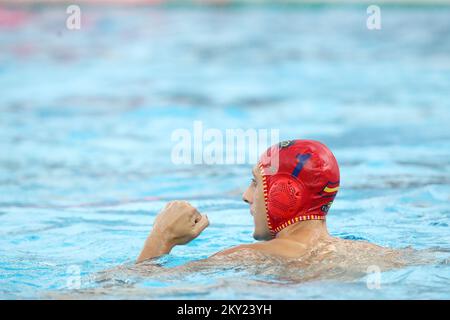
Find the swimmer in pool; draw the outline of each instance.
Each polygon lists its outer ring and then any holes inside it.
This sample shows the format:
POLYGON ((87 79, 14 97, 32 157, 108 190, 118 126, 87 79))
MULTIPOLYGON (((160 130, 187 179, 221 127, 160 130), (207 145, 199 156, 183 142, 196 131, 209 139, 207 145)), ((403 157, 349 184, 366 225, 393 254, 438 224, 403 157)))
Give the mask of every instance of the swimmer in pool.
MULTIPOLYGON (((254 230, 253 237, 260 242, 240 245, 214 254, 210 259, 219 257, 248 258, 249 252, 260 253, 283 259, 324 259, 335 253, 345 253, 351 265, 355 259, 361 261, 367 258, 379 257, 378 265, 386 261, 386 256, 394 252, 390 249, 378 246, 365 241, 353 241, 332 237, 327 230, 326 217, 339 189, 340 176, 338 164, 332 152, 322 143, 310 140, 292 140, 282 142, 269 148, 262 156, 252 170, 253 177, 249 186, 243 195, 243 201, 249 204, 254 221, 254 230)), ((183 201, 174 201, 167 204, 156 218, 151 232, 146 240, 142 251, 137 259, 137 263, 169 253, 174 246, 186 244, 197 237, 209 224, 208 218, 187 202, 183 201)), ((374 263, 369 261, 367 265, 374 263)))

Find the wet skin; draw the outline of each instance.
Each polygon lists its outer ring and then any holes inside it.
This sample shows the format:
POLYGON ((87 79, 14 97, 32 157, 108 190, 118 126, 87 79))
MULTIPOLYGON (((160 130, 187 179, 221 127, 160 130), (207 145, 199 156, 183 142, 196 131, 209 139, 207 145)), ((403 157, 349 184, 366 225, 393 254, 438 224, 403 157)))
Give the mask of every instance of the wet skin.
MULTIPOLYGON (((349 242, 356 251, 363 252, 374 251, 381 252, 388 249, 367 242, 343 240, 329 235, 325 220, 302 221, 288 226, 272 237, 267 224, 266 213, 263 194, 262 177, 256 165, 252 171, 253 179, 243 195, 243 200, 250 205, 250 209, 254 222, 254 238, 261 241, 255 243, 236 246, 217 253, 211 257, 218 257, 229 256, 238 259, 241 251, 252 251, 281 258, 293 259, 303 257, 313 250, 319 249, 323 254, 337 251, 342 247, 348 247, 349 242)), ((210 224, 207 216, 200 213, 186 201, 174 201, 167 204, 165 208, 158 214, 153 227, 138 258, 137 263, 169 253, 174 246, 186 244, 197 237, 210 224)))

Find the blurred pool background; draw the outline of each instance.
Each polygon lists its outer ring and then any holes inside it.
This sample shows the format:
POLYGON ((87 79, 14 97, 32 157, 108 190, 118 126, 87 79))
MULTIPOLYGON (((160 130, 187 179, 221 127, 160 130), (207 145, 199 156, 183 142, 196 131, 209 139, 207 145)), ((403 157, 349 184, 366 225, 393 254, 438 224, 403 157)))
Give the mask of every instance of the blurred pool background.
MULTIPOLYGON (((174 166, 171 161, 171 133, 178 128, 191 129, 196 119, 209 128, 279 129, 281 139, 304 138, 321 140, 332 149, 341 166, 341 189, 328 217, 331 234, 346 238, 364 239, 389 247, 437 248, 441 252, 450 251, 450 98, 450 6, 382 6, 382 30, 372 32, 366 28, 366 6, 318 6, 182 7, 82 6, 82 27, 78 32, 65 29, 67 15, 63 6, 0 6, 0 299, 46 298, 49 293, 71 293, 67 281, 74 269, 82 273, 82 287, 103 287, 100 283, 86 281, 92 273, 126 263, 131 264, 138 254, 156 215, 167 200, 188 199, 210 218, 211 226, 191 244, 175 248, 168 263, 175 264, 207 257, 217 251, 241 243, 252 242, 252 218, 239 196, 249 182, 251 165, 174 166)), ((293 285, 255 282, 240 274, 219 272, 167 283, 141 278, 121 280, 99 298, 234 298, 313 299, 317 298, 420 299, 450 299, 450 273, 448 261, 439 264, 414 267, 383 273, 381 290, 369 290, 364 279, 346 283, 317 281, 293 285)))

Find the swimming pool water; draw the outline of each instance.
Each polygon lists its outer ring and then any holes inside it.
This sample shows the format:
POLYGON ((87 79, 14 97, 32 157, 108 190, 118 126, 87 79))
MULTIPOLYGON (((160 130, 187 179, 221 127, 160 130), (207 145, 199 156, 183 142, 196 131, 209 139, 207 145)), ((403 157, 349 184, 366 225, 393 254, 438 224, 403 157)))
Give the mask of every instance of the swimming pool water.
POLYGON ((158 8, 82 7, 83 21, 81 31, 65 30, 65 8, 39 6, 31 8, 11 8, 7 13, 14 22, 0 25, 0 299, 71 297, 79 293, 73 286, 73 275, 81 273, 81 289, 91 289, 88 298, 226 298, 284 299, 349 298, 450 299, 450 270, 448 265, 450 210, 450 32, 449 7, 382 7, 382 31, 368 31, 365 7, 335 7, 158 8), (127 275, 104 282, 91 280, 94 273, 123 264, 133 264, 155 216, 167 200, 187 199, 208 215, 212 225, 189 245, 177 247, 162 263, 170 266, 207 257, 217 251, 237 244, 252 242, 252 219, 240 196, 249 181, 251 165, 175 166, 171 163, 172 131, 181 128, 191 129, 196 119, 209 128, 279 128, 281 139, 306 138, 321 140, 332 149, 341 167, 341 190, 329 214, 328 225, 333 235, 351 239, 363 239, 394 248, 410 246, 417 249, 436 248, 442 255, 436 264, 406 268, 382 273, 380 290, 368 290, 365 277, 354 281, 315 281, 286 285, 274 279, 254 278, 241 270, 218 271, 164 281, 158 278, 127 275))

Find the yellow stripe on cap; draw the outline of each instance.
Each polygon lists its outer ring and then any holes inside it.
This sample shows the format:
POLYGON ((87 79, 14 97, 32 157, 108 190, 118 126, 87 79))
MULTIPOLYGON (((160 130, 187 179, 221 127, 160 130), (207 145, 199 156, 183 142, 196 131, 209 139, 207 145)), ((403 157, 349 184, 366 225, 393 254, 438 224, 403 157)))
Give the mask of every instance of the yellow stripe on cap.
POLYGON ((329 193, 335 192, 338 191, 339 187, 339 186, 334 188, 324 187, 326 188, 322 191, 329 193))

